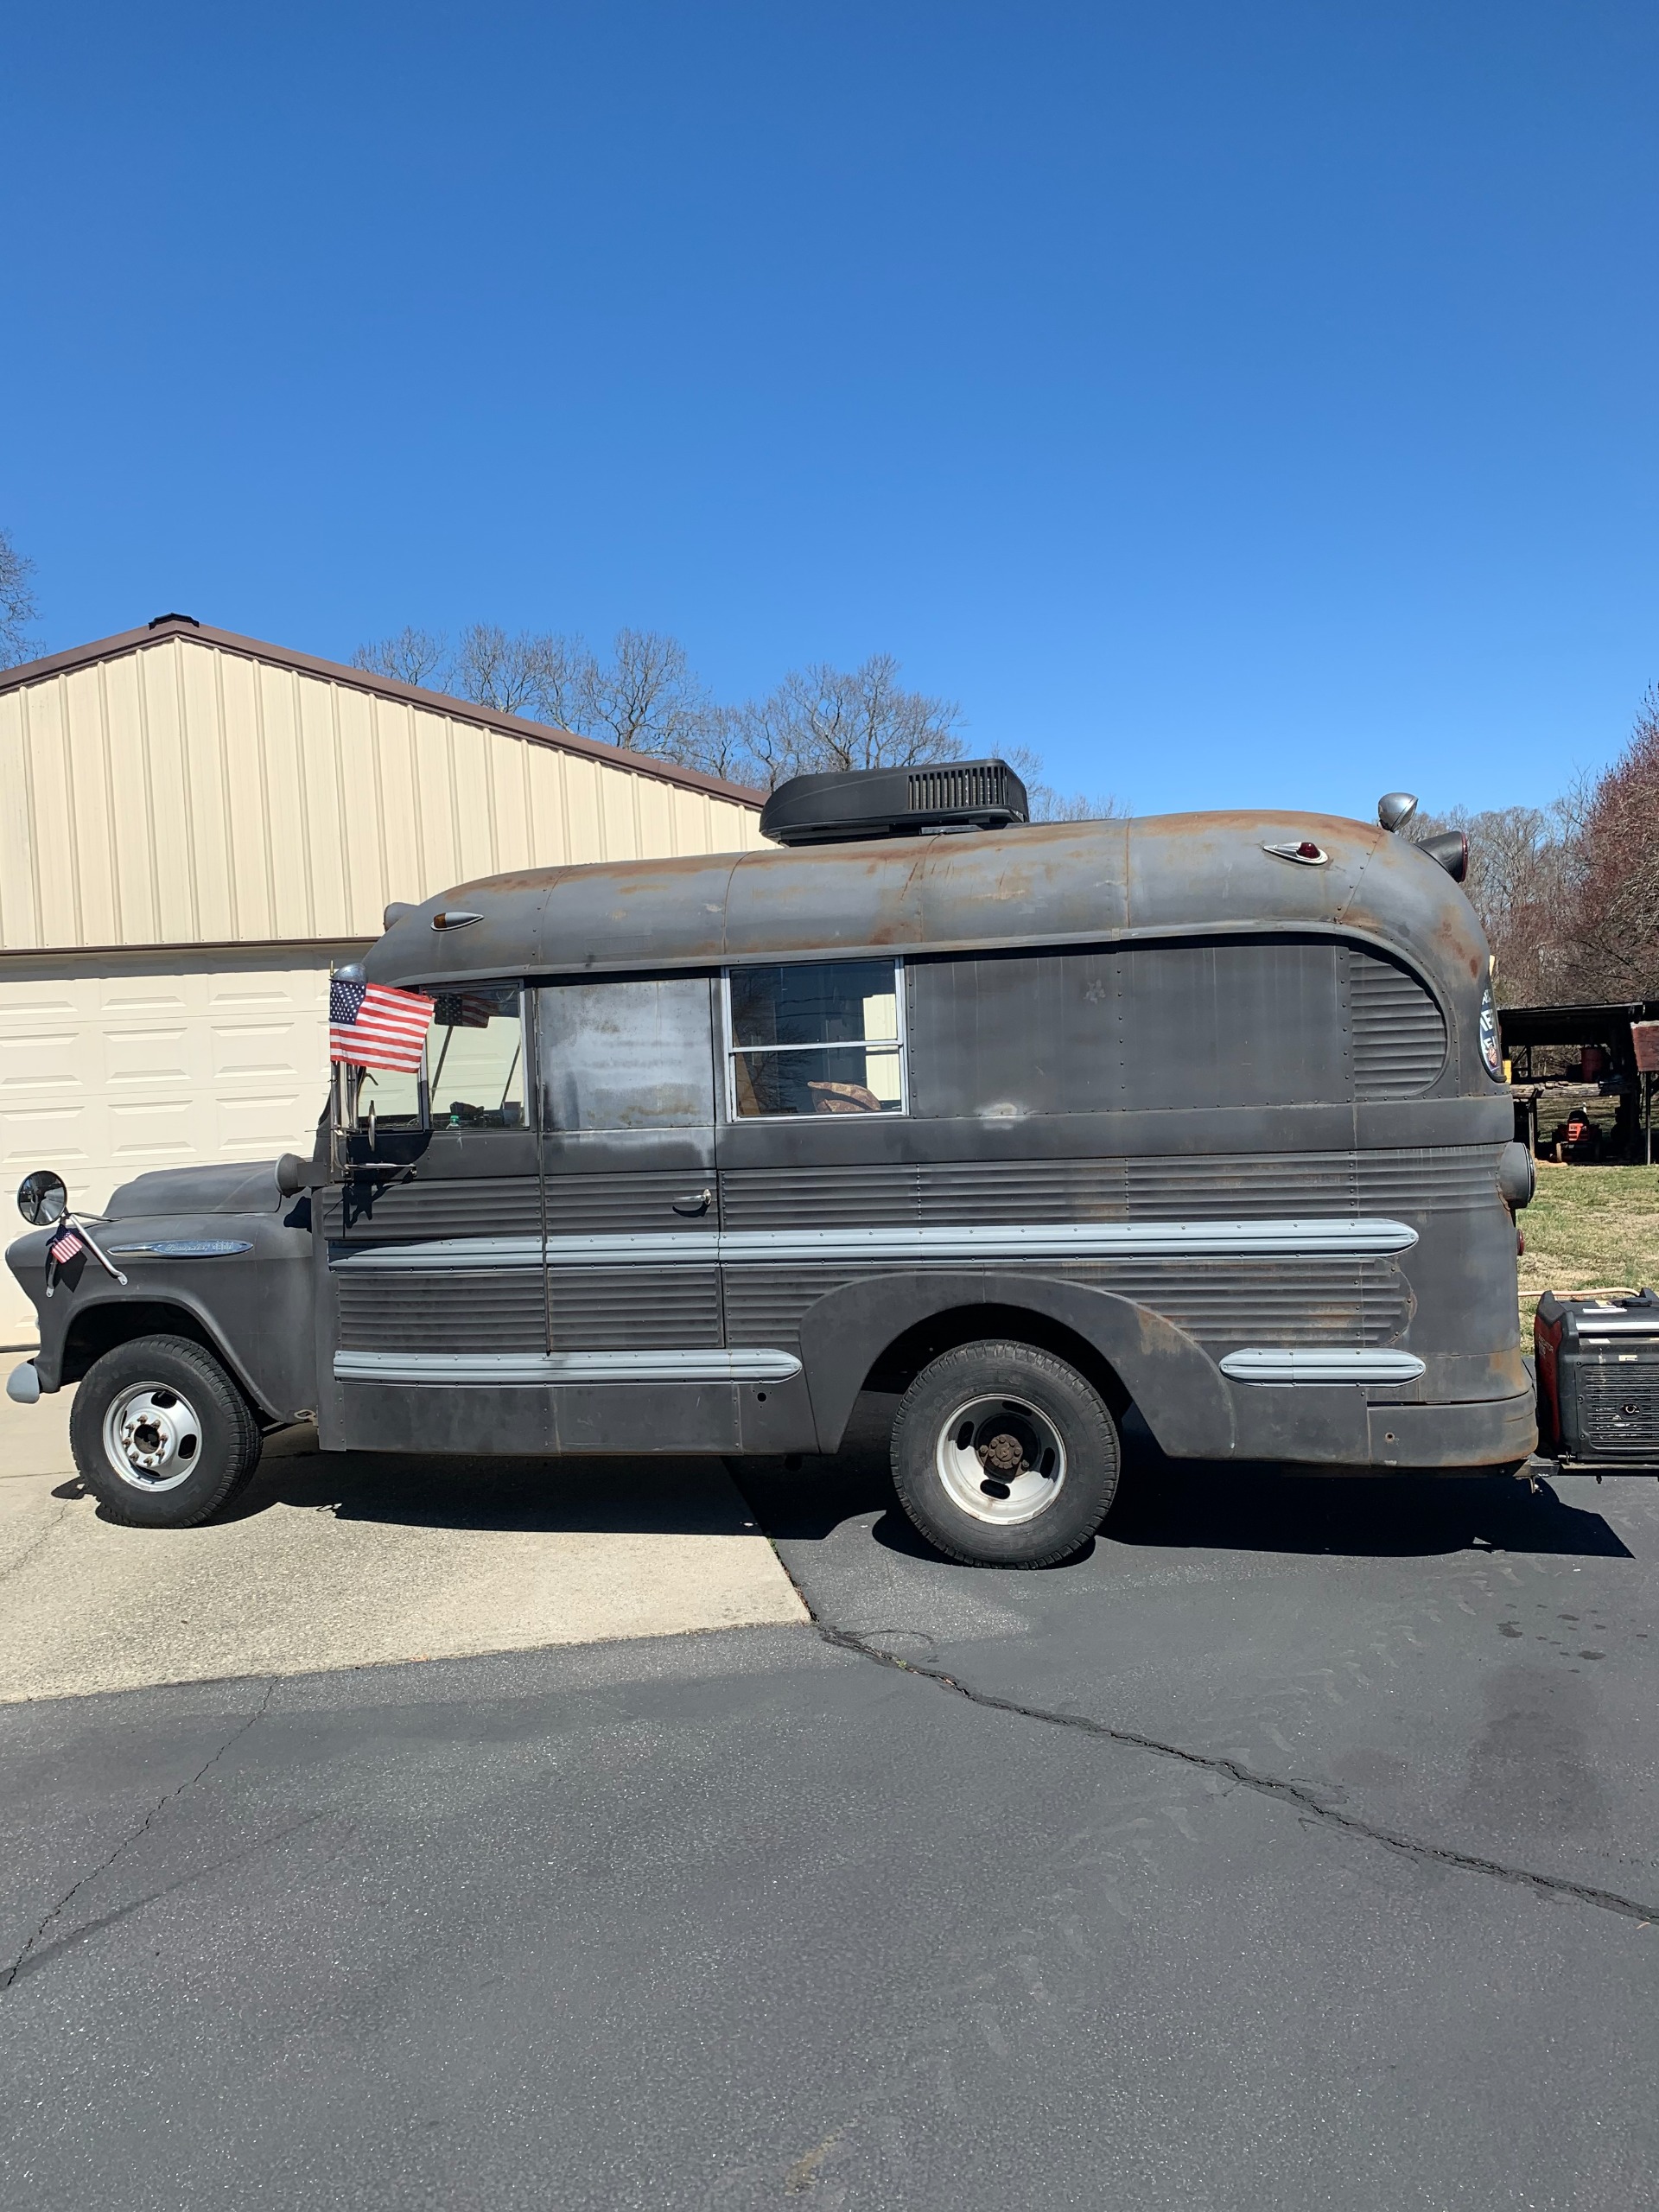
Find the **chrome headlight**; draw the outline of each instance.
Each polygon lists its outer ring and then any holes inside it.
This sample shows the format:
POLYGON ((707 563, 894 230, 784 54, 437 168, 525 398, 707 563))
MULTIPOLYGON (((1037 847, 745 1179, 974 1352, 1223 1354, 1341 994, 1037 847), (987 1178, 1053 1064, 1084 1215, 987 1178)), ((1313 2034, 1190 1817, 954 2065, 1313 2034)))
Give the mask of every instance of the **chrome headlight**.
POLYGON ((1500 1032, 1493 987, 1489 979, 1484 991, 1479 1016, 1479 1041, 1481 1056, 1488 1073, 1496 1081, 1503 1081, 1503 1067, 1500 1032))

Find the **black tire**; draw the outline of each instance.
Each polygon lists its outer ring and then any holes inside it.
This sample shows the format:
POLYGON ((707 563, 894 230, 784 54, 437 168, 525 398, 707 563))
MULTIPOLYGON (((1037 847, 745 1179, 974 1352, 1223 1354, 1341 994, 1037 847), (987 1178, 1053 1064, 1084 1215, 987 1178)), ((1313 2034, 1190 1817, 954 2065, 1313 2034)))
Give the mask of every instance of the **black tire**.
POLYGON ((968 1564, 1035 1567, 1055 1564, 1076 1552, 1095 1533, 1110 1509, 1118 1483, 1121 1458, 1117 1426, 1098 1391, 1070 1364, 1046 1351, 1012 1340, 969 1343, 939 1356, 917 1376, 902 1401, 892 1433, 892 1478, 905 1511, 928 1541, 949 1557, 968 1564))
POLYGON ((254 1414, 238 1386, 213 1355, 188 1338, 156 1335, 123 1343, 98 1359, 77 1387, 70 1416, 70 1440, 78 1471, 111 1519, 130 1525, 156 1528, 194 1528, 222 1509, 245 1487, 258 1464, 263 1440, 254 1414))

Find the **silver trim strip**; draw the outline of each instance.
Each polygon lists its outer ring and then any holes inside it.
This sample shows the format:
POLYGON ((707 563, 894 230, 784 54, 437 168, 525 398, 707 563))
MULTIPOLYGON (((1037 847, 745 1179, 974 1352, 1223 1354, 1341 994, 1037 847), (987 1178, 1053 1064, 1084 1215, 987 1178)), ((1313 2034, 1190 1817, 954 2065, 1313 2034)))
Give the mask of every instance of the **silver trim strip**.
POLYGON ((115 1257, 200 1258, 241 1254, 253 1249, 250 1240, 221 1238, 161 1240, 120 1245, 111 1245, 110 1251, 115 1257))
POLYGON ((1218 1363, 1223 1373, 1236 1380, 1256 1383, 1405 1382, 1422 1376, 1426 1363, 1416 1356, 1399 1351, 1316 1346, 1275 1348, 1255 1347, 1243 1349, 1224 1356, 1218 1363))
MULTIPOLYGON (((852 1227, 747 1231, 700 1230, 552 1236, 546 1241, 548 1267, 799 1263, 815 1261, 866 1262, 1019 1261, 1182 1255, 1385 1255, 1408 1250, 1419 1241, 1414 1229, 1387 1218, 1294 1219, 852 1227)), ((531 1267, 543 1263, 540 1239, 524 1236, 449 1239, 347 1251, 332 1260, 336 1268, 432 1269, 531 1267)))
POLYGON ((786 1351, 767 1348, 712 1349, 475 1354, 342 1351, 334 1356, 334 1376, 339 1380, 391 1383, 504 1385, 507 1384, 785 1382, 801 1373, 801 1361, 786 1351))

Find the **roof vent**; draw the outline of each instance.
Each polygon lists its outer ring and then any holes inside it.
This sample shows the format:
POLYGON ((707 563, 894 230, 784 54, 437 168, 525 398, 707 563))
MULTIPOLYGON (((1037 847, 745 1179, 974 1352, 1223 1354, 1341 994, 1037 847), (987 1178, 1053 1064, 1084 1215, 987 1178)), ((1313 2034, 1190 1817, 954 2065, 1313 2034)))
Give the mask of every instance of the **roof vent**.
POLYGON ((196 618, 178 612, 168 612, 151 619, 147 626, 152 631, 168 623, 179 622, 196 627, 201 626, 196 618))
POLYGON ((764 836, 786 846, 1000 828, 1028 820, 1028 796, 1021 779, 1000 759, 796 777, 777 788, 762 810, 760 826, 764 836))

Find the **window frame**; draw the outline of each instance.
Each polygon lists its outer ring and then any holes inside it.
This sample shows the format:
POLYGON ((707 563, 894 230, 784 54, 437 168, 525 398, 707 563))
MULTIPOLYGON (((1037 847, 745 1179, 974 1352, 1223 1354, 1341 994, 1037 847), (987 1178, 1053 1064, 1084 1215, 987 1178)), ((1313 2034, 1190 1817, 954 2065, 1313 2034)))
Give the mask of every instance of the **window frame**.
MULTIPOLYGON (((519 1128, 537 1128, 537 1105, 531 1014, 531 984, 520 978, 503 976, 480 980, 498 988, 512 985, 519 994, 519 1065, 524 1073, 523 1118, 518 1125, 482 1123, 469 1125, 474 1134, 519 1128)), ((434 1022, 428 1025, 416 1074, 417 1112, 414 1122, 387 1125, 387 1135, 429 1135, 449 1130, 453 1126, 447 1118, 439 1124, 433 1117, 431 1084, 434 1078, 429 1046, 434 1022)), ((342 1090, 341 1071, 349 1068, 356 1072, 352 1114, 337 1117, 343 1135, 366 1134, 367 1117, 359 1112, 357 1103, 363 1088, 361 1077, 385 1072, 353 1062, 338 1062, 332 1068, 337 1088, 342 1090)), ((446 983, 442 986, 408 986, 435 999, 441 990, 458 992, 466 987, 446 983)))
POLYGON ((823 953, 796 960, 758 959, 721 967, 720 973, 720 1011, 722 1077, 720 1105, 727 1123, 736 1128, 763 1123, 821 1126, 830 1122, 860 1123, 910 1117, 911 1103, 906 995, 906 965, 903 956, 855 956, 851 958, 823 953), (895 1005, 896 1050, 899 1076, 899 1101, 874 1116, 859 1114, 742 1114, 738 1111, 735 1076, 739 1051, 758 1053, 821 1053, 858 1047, 849 1040, 822 1044, 739 1047, 734 1044, 731 1004, 732 975, 756 967, 807 967, 855 964, 891 965, 895 1005))

